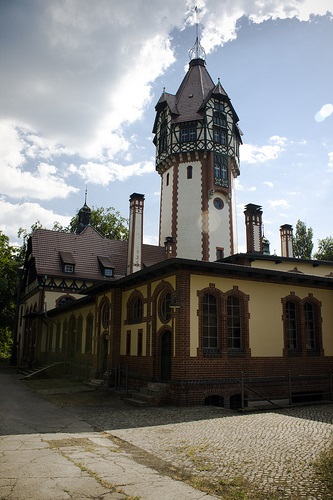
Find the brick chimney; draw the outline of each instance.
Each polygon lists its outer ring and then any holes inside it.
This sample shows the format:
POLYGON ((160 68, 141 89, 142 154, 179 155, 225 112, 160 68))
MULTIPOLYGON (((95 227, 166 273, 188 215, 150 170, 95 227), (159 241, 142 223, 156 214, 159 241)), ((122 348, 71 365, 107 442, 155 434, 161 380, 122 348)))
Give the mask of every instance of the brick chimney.
POLYGON ((284 257, 289 257, 293 258, 294 257, 293 246, 293 228, 290 224, 285 224, 280 227, 281 250, 281 256, 284 257))
POLYGON ((130 197, 129 237, 128 244, 127 267, 127 275, 128 275, 140 270, 142 266, 142 253, 143 231, 143 222, 144 200, 144 195, 136 193, 133 193, 130 197))
POLYGON ((256 252, 261 253, 263 252, 262 243, 262 207, 258 205, 252 204, 245 205, 244 215, 245 213, 246 234, 247 248, 247 252, 250 253, 256 252))

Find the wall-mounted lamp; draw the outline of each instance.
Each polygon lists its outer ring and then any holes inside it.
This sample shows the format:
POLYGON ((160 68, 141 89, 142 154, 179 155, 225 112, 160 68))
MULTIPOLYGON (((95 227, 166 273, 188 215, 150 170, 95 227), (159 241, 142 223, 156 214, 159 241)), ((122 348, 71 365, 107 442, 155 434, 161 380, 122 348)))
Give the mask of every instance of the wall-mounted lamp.
POLYGON ((179 298, 175 292, 174 292, 171 298, 170 305, 170 309, 175 310, 180 308, 181 307, 179 298))

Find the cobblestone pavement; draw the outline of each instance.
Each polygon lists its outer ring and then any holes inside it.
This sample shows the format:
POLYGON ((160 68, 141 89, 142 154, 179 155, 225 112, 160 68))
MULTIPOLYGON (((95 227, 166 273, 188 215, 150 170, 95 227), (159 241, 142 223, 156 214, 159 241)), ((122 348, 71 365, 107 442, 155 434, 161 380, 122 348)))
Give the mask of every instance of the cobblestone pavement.
POLYGON ((322 486, 314 474, 312 463, 333 439, 333 404, 292 408, 270 412, 243 414, 215 407, 165 408, 155 408, 135 409, 114 403, 112 407, 88 408, 72 408, 97 429, 105 431, 173 465, 202 478, 213 480, 233 481, 237 476, 254 483, 261 488, 266 498, 297 499, 321 499, 323 493, 322 486))

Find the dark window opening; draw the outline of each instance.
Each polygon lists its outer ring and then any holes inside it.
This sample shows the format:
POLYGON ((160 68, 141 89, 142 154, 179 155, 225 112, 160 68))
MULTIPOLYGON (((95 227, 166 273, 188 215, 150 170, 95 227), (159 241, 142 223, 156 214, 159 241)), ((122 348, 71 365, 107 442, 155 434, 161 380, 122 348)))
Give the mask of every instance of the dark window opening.
MULTIPOLYGON (((240 408, 242 408, 242 397, 240 393, 239 394, 235 394, 230 397, 230 409, 232 409, 236 410, 240 408)), ((248 406, 247 401, 247 396, 244 395, 244 407, 246 407, 248 406)))
POLYGON ((206 397, 204 401, 204 405, 209 406, 213 406, 224 407, 224 399, 222 396, 216 395, 211 395, 207 397, 206 397))
POLYGON ((313 391, 309 392, 294 392, 292 393, 292 397, 291 399, 292 403, 299 403, 317 401, 323 401, 324 399, 324 395, 322 391, 313 391))
POLYGON ((192 179, 193 171, 193 167, 191 166, 187 166, 187 179, 192 179))

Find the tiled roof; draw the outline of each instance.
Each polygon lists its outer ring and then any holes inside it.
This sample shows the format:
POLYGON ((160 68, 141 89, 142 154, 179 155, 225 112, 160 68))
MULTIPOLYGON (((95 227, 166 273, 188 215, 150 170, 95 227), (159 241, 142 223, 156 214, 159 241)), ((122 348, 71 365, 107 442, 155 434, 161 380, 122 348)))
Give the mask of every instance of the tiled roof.
POLYGON ((190 61, 190 67, 183 80, 176 94, 176 105, 180 116, 174 116, 174 122, 195 120, 202 119, 203 115, 198 112, 202 104, 206 99, 210 92, 214 89, 215 85, 206 69, 204 60, 199 59, 190 61))
MULTIPOLYGON (((102 276, 98 258, 105 257, 112 267, 114 267, 114 277, 119 278, 126 275, 127 259, 127 250, 128 242, 121 240, 112 240, 104 237, 92 227, 88 225, 80 234, 72 233, 67 233, 43 229, 39 229, 34 232, 31 238, 32 250, 32 254, 35 260, 37 274, 50 276, 69 277, 68 273, 64 273, 60 253, 64 256, 70 254, 75 263, 75 278, 79 278, 93 280, 99 280, 106 279, 102 276)), ((143 245, 142 251, 143 259, 143 266, 155 264, 165 259, 165 248, 151 245, 143 245)))

